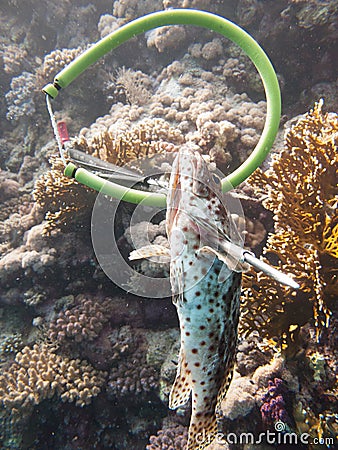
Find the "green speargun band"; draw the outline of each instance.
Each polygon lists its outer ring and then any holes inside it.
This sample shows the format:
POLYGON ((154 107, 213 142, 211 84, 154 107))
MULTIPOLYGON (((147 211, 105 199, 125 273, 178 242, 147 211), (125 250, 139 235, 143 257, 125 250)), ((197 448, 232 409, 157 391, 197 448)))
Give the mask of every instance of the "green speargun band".
MULTIPOLYGON (((159 207, 166 207, 166 198, 165 194, 146 192, 126 187, 107 180, 83 168, 78 168, 75 164, 67 162, 63 154, 62 142, 51 106, 51 100, 57 96, 59 91, 67 86, 92 64, 111 50, 117 47, 132 37, 158 27, 172 25, 191 25, 200 26, 219 33, 239 45, 255 65, 262 79, 266 95, 267 107, 266 121, 261 137, 254 150, 244 163, 233 172, 222 180, 222 191, 226 192, 237 186, 253 173, 264 160, 272 146, 278 130, 281 111, 281 97, 277 77, 270 61, 256 41, 247 33, 235 24, 224 18, 207 12, 190 9, 179 9, 156 12, 137 19, 123 26, 110 34, 95 44, 79 56, 58 74, 55 78, 53 84, 46 85, 43 90, 46 94, 47 105, 61 157, 65 164, 65 175, 72 177, 82 184, 111 197, 133 203, 159 207)), ((239 249, 241 253, 241 259, 251 265, 257 270, 261 270, 281 283, 298 290, 299 286, 289 275, 284 274, 255 257, 255 255, 247 250, 239 249)))
MULTIPOLYGON (((253 173, 258 166, 264 161, 272 146, 278 130, 281 111, 281 97, 277 78, 272 65, 266 54, 259 45, 249 34, 229 20, 211 13, 192 9, 173 9, 153 13, 130 22, 103 38, 83 53, 57 74, 52 84, 48 84, 42 89, 46 94, 47 105, 50 114, 52 114, 50 99, 54 99, 61 89, 65 88, 90 66, 107 53, 138 34, 163 26, 174 25, 191 25, 203 27, 221 34, 235 43, 242 49, 255 65, 262 79, 266 95, 267 109, 265 126, 259 141, 250 156, 233 172, 222 180, 222 191, 226 192, 237 186, 253 173)), ((65 170, 65 174, 70 177, 74 177, 77 181, 85 185, 112 197, 133 203, 140 203, 161 207, 166 207, 166 196, 162 194, 146 192, 128 188, 104 179, 83 168, 78 168, 72 163, 67 163, 65 170)), ((60 149, 60 139, 58 139, 56 127, 53 126, 60 149)))

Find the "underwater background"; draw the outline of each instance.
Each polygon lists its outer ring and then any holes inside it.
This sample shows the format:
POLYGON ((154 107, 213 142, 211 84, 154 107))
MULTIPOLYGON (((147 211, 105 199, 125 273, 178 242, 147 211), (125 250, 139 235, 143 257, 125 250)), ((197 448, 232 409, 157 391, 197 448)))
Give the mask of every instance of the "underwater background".
MULTIPOLYGON (((225 438, 207 448, 253 450, 297 448, 312 449, 335 448, 337 433, 337 283, 338 231, 337 210, 338 72, 338 3, 333 0, 215 0, 164 0, 75 1, 1 0, 0 73, 0 366, 0 449, 64 450, 115 449, 185 449, 191 405, 176 412, 168 410, 168 397, 177 369, 180 329, 172 299, 140 290, 136 275, 122 287, 105 275, 94 252, 91 236, 91 216, 97 193, 64 176, 41 88, 87 47, 129 21, 148 13, 170 8, 195 8, 210 11, 232 20, 251 34, 266 51, 277 73, 282 92, 283 107, 280 131, 271 153, 260 169, 232 193, 241 203, 245 217, 245 245, 268 262, 293 276, 301 288, 296 292, 253 270, 244 274, 239 339, 234 378, 222 406, 221 429, 225 438), (308 437, 293 447, 280 441, 257 443, 237 439, 244 432, 256 437, 269 430, 282 436, 286 432, 308 437)), ((170 26, 151 31, 130 40, 95 63, 52 102, 57 120, 65 120, 75 148, 119 166, 128 166, 142 173, 142 163, 136 161, 146 155, 163 155, 160 164, 170 164, 165 157, 186 142, 193 142, 226 175, 246 159, 257 143, 265 122, 266 103, 262 84, 254 66, 236 45, 216 33, 192 26, 170 26)), ((114 237, 125 260, 133 249, 145 244, 145 235, 154 244, 166 243, 165 213, 158 213, 151 224, 145 221, 130 224, 135 207, 121 202, 116 207, 114 237)), ((146 260, 130 263, 134 271, 152 278, 168 277, 169 266, 146 260)), ((111 262, 117 274, 120 269, 117 261, 111 262)))

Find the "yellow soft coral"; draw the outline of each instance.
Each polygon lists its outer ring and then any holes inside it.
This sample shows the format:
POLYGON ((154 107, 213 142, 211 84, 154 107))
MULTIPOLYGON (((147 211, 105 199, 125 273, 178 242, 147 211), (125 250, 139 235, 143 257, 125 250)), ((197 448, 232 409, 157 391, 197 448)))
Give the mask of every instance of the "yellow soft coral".
POLYGON ((244 280, 245 291, 243 300, 242 329, 245 334, 257 328, 264 337, 283 336, 284 347, 295 338, 300 327, 309 321, 312 311, 318 339, 322 327, 328 325, 330 316, 329 305, 337 294, 337 240, 338 228, 336 211, 338 200, 337 177, 337 163, 338 119, 336 114, 322 112, 322 100, 315 107, 287 131, 285 141, 285 148, 280 154, 275 155, 271 168, 264 173, 258 169, 249 181, 260 193, 266 195, 263 205, 275 214, 275 233, 269 236, 264 252, 267 262, 274 264, 282 271, 293 274, 300 285, 300 290, 291 292, 288 288, 281 286, 263 274, 249 273, 244 280))

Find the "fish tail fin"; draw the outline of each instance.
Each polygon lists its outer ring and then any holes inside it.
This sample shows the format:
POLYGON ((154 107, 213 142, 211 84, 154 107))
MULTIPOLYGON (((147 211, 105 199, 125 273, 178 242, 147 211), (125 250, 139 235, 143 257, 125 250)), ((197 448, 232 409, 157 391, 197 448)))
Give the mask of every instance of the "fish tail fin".
POLYGON ((198 413, 192 415, 189 431, 187 450, 201 450, 205 448, 213 442, 216 438, 218 431, 217 420, 214 412, 204 412, 198 413))

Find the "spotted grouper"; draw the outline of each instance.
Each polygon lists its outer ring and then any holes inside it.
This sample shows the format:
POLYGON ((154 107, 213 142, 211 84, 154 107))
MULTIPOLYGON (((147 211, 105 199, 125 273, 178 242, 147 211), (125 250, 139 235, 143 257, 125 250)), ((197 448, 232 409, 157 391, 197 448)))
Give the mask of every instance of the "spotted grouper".
MULTIPOLYGON (((199 152, 191 145, 185 145, 179 151, 174 161, 170 178, 167 205, 166 225, 170 248, 170 277, 174 303, 177 309, 181 332, 181 345, 176 378, 170 394, 169 406, 172 410, 187 404, 191 394, 192 400, 192 411, 187 450, 202 449, 215 439, 217 432, 217 416, 221 401, 227 392, 232 376, 237 339, 237 329, 239 317, 239 303, 241 284, 241 271, 245 267, 230 249, 233 242, 240 246, 241 238, 224 203, 219 178, 209 170, 208 166, 199 152)), ((149 246, 131 253, 130 259, 134 259, 165 253, 169 250, 149 246)))

